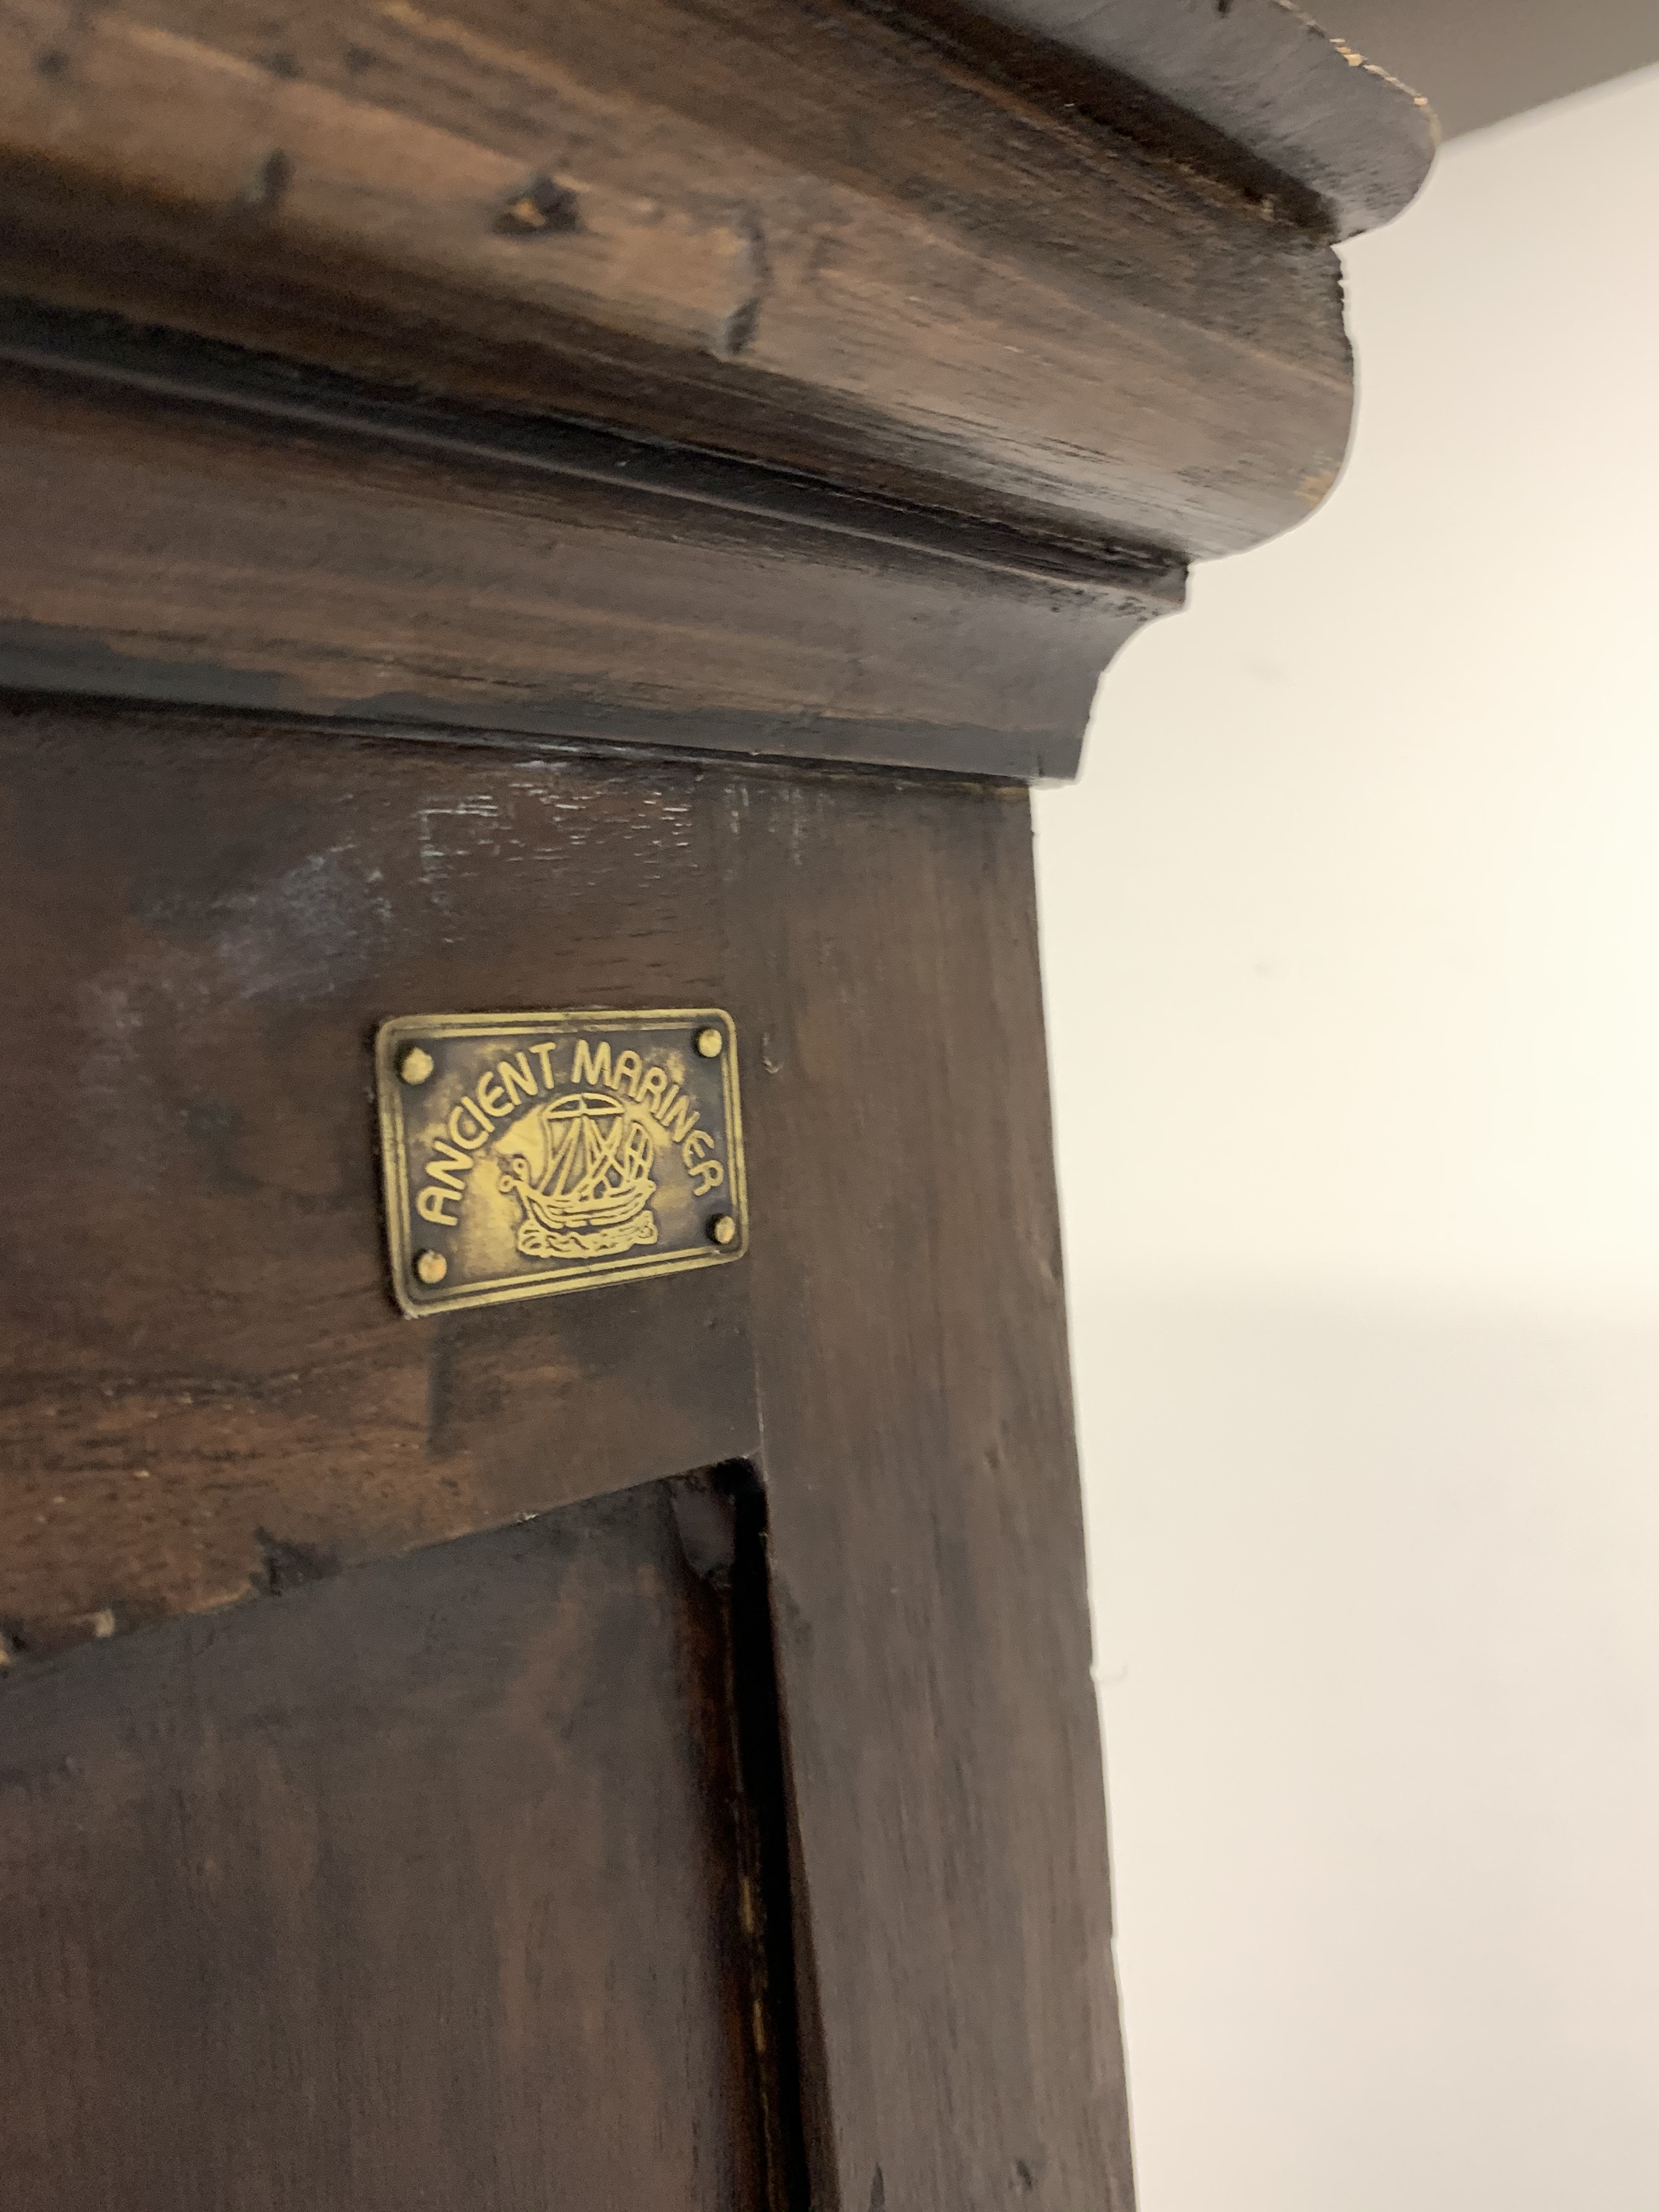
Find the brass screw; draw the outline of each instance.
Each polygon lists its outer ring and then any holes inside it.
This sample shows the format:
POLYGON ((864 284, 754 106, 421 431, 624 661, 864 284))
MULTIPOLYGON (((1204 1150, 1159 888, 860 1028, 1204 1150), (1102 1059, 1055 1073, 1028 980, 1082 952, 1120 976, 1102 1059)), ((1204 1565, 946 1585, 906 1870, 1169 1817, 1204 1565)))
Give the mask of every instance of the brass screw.
POLYGON ((429 1286, 435 1286, 444 1279, 448 1271, 448 1263, 443 1254, 427 1248, 416 1253, 413 1263, 415 1274, 420 1282, 429 1286))
POLYGON ((736 1241, 738 1232, 737 1221, 731 1214, 721 1213, 712 1218, 708 1225, 708 1234, 717 1245, 726 1249, 736 1241))
POLYGON ((696 1037, 696 1048, 700 1056, 712 1060, 719 1057, 723 1050, 724 1042, 723 1032, 717 1027, 711 1025, 700 1030, 696 1037))
POLYGON ((423 1085, 434 1073, 434 1062, 430 1054, 417 1044, 406 1051, 399 1062, 398 1073, 404 1083, 413 1085, 423 1085))

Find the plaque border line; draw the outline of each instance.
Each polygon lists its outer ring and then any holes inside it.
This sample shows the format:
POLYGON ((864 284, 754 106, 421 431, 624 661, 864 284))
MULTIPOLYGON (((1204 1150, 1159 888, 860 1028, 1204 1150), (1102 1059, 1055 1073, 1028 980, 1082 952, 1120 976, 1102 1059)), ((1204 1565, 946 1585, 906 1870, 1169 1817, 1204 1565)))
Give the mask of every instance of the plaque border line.
POLYGON ((405 1318, 421 1319, 454 1311, 733 1263, 744 1256, 749 1246, 749 1212, 740 1104, 736 1024, 726 1008, 694 1006, 663 1009, 599 1008, 397 1015, 378 1024, 373 1048, 390 1285, 396 1305, 405 1318), (684 1025, 689 1049, 696 1028, 718 1025, 726 1039, 720 1061, 728 1144, 729 1210, 738 1221, 738 1237, 731 1247, 690 1247, 668 1255, 629 1255, 471 1284, 416 1297, 410 1290, 413 1259, 404 1085, 398 1075, 397 1057, 404 1046, 432 1039, 483 1038, 585 1028, 626 1032, 684 1025))

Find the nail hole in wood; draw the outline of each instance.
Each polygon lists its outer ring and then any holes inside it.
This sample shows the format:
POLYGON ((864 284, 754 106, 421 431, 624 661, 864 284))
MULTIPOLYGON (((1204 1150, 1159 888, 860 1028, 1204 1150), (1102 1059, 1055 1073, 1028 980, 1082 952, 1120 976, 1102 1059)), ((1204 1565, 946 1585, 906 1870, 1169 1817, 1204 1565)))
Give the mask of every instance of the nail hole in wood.
POLYGON ((574 192, 544 174, 538 174, 501 210, 493 226, 498 235, 528 236, 576 231, 581 227, 579 204, 574 192))
POLYGON ((278 148, 268 154, 258 167, 240 198, 243 207, 252 212, 265 215, 274 214, 279 207, 293 179, 293 163, 286 153, 278 148))

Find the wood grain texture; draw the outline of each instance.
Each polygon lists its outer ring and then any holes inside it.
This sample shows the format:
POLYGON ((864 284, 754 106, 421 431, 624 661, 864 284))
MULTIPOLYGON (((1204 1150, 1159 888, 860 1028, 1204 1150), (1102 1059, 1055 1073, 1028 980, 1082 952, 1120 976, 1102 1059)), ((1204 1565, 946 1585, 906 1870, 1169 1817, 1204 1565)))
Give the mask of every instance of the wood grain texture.
POLYGON ((1029 806, 1024 793, 914 788, 901 803, 805 780, 754 794, 749 836, 725 855, 730 907, 765 924, 733 935, 738 1002, 757 1007, 769 1038, 769 1077, 749 1123, 751 1189, 787 1195, 788 1235, 755 1237, 749 1264, 778 1633, 829 2110, 817 2136, 825 2199, 852 2206, 1130 2208, 1128 2124, 1109 1942, 1109 1895, 1040 988, 1029 806))
POLYGON ((5 0, 0 9, 0 173, 8 201, 0 281, 9 290, 131 315, 427 391, 611 422, 958 514, 1191 556, 1240 549, 1305 516, 1332 483, 1347 441, 1352 382, 1330 246, 1242 190, 968 61, 933 36, 838 0, 579 0, 532 15, 509 0, 471 0, 441 15, 404 0, 339 6, 319 0, 145 0, 88 13, 64 0, 5 0))
POLYGON ((404 2212, 426 2205, 502 2212, 617 2205, 685 2212, 759 2212, 767 2204, 739 1899, 727 1669, 717 1601, 689 1571, 659 1485, 206 1620, 51 1662, 7 1685, 0 1710, 0 1981, 14 2028, 0 2081, 6 2201, 33 2212, 119 2205, 126 2212, 404 2212))
MULTIPOLYGON (((817 2203, 1127 2209, 1131 2189, 1036 946, 1029 810, 1023 791, 971 782, 704 765, 515 763, 450 749, 326 744, 292 730, 37 711, 14 718, 6 771, 9 1034, 8 1115, 40 1146, 14 1200, 4 1317, 14 1367, 0 1492, 1 1609, 37 1644, 214 1603, 260 1586, 260 1529, 316 1547, 322 1568, 736 1452, 764 1477, 794 1847, 805 2103, 817 2203), (676 1001, 731 1009, 742 1055, 753 1244, 733 1269, 415 1324, 398 1319, 381 1288, 362 1053, 369 1020, 398 1006, 676 1001)), ((23 1654, 0 1683, 0 1726, 31 1664, 23 1654)))
POLYGON ((1318 503, 1345 449, 1352 388, 1328 209, 1209 156, 1217 125, 1136 136, 1151 107, 1067 99, 1044 71, 854 0, 467 0, 442 17, 407 0, 0 0, 0 286, 250 352, 258 406, 133 379, 101 392, 10 356, 2 682, 153 695, 169 713, 10 698, 0 731, 0 1021, 12 1166, 0 1301, 0 1751, 9 1989, 40 2041, 7 2075, 33 2169, 68 2203, 244 2203, 753 2204, 783 2137, 732 1992, 731 1853, 713 1840, 743 1730, 716 1738, 713 1596, 672 1558, 657 1478, 742 1460, 764 1484, 771 1615, 743 1671, 781 1700, 775 1850, 791 1868, 788 1966, 773 1917, 767 1988, 792 1986, 804 2164, 824 2212, 1132 2207, 1024 789, 1006 781, 733 761, 771 750, 1030 775, 1062 767, 1089 678, 1192 558, 1256 543, 1318 503), (732 1267, 407 1323, 386 1296, 367 1075, 372 1028, 396 1012, 668 1004, 729 1008, 742 1065, 751 1244, 732 1267), (660 443, 649 465, 594 466, 598 438, 660 443), (552 740, 643 745, 626 767, 552 740), (519 752, 432 738, 464 722, 519 752), (536 1978, 568 1955, 575 2002, 536 1978))
POLYGON ((733 1272, 688 1300, 672 1280, 409 1324, 389 1306, 376 1188, 369 1037, 380 1018, 422 1008, 716 1003, 729 966, 708 880, 727 829, 686 769, 653 774, 132 718, 107 724, 13 708, 0 721, 0 927, 7 1110, 28 1115, 33 1152, 0 1293, 7 1352, 0 1421, 0 1626, 32 1650, 205 1606, 673 1470, 749 1453, 758 1437, 744 1285, 733 1272))
POLYGON ((209 403, 199 384, 157 392, 0 366, 0 684, 47 690, 303 711, 481 732, 869 761, 1034 779, 1073 774, 1098 672, 1141 622, 1179 602, 1180 571, 1147 563, 1136 571, 969 531, 943 541, 905 517, 843 500, 780 514, 751 481, 717 469, 673 471, 640 447, 550 437, 492 444, 479 424, 380 412, 342 422, 263 385, 242 408, 209 403))
POLYGON ((1425 179, 1438 139, 1430 104, 1389 71, 1400 65, 1386 45, 1345 43, 1351 12, 1319 6, 1320 22, 1286 0, 1123 0, 1080 9, 1073 0, 906 0, 908 4, 1025 81, 1043 82, 1152 143, 1179 148, 1223 174, 1234 159, 1252 164, 1241 179, 1282 198, 1306 195, 1336 237, 1384 224, 1408 204, 1425 179), (995 34, 1021 33, 1023 44, 995 34))

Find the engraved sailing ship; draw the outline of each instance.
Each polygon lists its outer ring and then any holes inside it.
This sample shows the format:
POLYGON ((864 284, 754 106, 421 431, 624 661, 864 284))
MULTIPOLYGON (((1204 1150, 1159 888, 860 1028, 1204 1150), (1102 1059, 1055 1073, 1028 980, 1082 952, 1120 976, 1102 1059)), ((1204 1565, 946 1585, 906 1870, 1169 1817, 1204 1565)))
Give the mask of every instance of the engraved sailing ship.
POLYGON ((516 1237, 516 1250, 528 1259, 582 1259, 619 1253, 658 1243, 657 1224, 651 1203, 657 1187, 652 1177, 656 1143, 647 1122, 639 1112, 610 1093, 579 1091, 558 1097, 520 1124, 514 1136, 532 1150, 502 1150, 501 1192, 518 1196, 525 1212, 516 1237))

